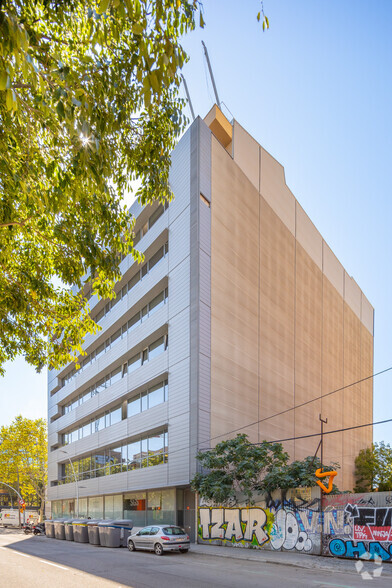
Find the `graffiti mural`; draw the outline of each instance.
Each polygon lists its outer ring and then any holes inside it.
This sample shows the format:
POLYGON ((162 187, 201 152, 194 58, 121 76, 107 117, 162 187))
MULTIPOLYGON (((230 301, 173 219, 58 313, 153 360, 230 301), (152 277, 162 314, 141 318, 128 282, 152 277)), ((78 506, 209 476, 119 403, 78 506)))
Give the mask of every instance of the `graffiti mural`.
POLYGON ((199 507, 199 517, 198 536, 199 542, 260 549, 283 550, 294 550, 306 553, 320 553, 321 546, 320 503, 318 489, 313 489, 313 498, 311 489, 300 489, 308 492, 297 493, 293 490, 284 500, 271 498, 258 504, 254 508, 238 507, 234 508, 214 507, 204 505, 199 507))
POLYGON ((323 554, 337 557, 375 559, 379 557, 384 561, 392 561, 392 497, 390 493, 382 492, 369 494, 343 494, 335 496, 323 497, 324 520, 322 550, 323 554))

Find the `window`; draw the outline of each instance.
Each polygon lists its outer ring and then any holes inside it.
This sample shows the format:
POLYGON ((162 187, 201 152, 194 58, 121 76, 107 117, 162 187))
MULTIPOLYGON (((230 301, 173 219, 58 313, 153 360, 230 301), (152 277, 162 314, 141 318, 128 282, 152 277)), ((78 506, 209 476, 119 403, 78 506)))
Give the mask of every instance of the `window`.
POLYGON ((149 360, 150 360, 155 357, 161 353, 165 350, 165 341, 164 337, 162 337, 156 341, 149 346, 149 352, 148 356, 149 360))
MULTIPOLYGON (((85 480, 103 476, 116 474, 126 470, 130 471, 143 467, 149 467, 163 463, 167 461, 167 431, 162 431, 148 437, 142 437, 129 443, 124 442, 119 445, 115 445, 102 450, 97 454, 89 454, 77 459, 73 459, 73 466, 77 480, 85 480)), ((70 464, 67 462, 61 466, 62 475, 59 484, 74 482, 75 478, 70 464)))
POLYGON ((139 367, 140 367, 141 363, 140 353, 134 356, 129 360, 128 361, 128 373, 130 373, 139 367))
POLYGON ((137 414, 141 412, 141 406, 140 393, 139 395, 128 402, 127 412, 127 416, 128 418, 137 414))
POLYGON ((149 404, 148 402, 148 407, 151 408, 159 404, 163 403, 165 399, 164 394, 164 386, 163 384, 159 384, 150 389, 148 398, 149 404))

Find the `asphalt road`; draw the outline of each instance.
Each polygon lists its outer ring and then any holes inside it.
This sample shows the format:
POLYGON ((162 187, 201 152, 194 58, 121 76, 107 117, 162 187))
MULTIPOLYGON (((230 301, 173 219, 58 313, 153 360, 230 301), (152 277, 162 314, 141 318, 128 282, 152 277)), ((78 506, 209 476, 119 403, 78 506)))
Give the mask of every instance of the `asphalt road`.
MULTIPOLYGON (((111 549, 52 539, 42 536, 28 536, 15 532, 0 534, 0 584, 2 588, 19 588, 23 586, 46 588, 100 587, 105 588, 128 586, 135 588, 205 588, 214 587, 237 588, 308 588, 365 588, 370 585, 376 588, 392 587, 391 576, 363 580, 353 567, 350 573, 298 568, 286 565, 249 561, 192 553, 185 554, 173 553, 160 557, 148 552, 129 553, 126 549, 111 549)), ((371 562, 365 562, 370 572, 375 569, 371 562)))

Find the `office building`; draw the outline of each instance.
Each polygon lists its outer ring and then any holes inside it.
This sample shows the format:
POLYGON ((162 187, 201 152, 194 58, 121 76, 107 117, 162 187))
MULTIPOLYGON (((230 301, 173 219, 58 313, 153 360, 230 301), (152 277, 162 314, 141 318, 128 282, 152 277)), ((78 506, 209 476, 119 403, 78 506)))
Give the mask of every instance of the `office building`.
MULTIPOLYGON (((195 453, 239 432, 247 433, 251 441, 292 439, 283 443, 294 460, 315 454, 319 437, 297 438, 320 433, 319 414, 328 419, 325 430, 341 429, 372 421, 372 379, 353 384, 373 373, 373 309, 353 278, 349 276, 286 185, 283 167, 236 122, 230 123, 215 105, 205 119, 196 118, 173 151, 170 180, 175 198, 167 207, 157 203, 142 209, 137 202, 130 208, 136 219, 135 230, 137 245, 146 258, 140 266, 129 255, 121 262, 122 280, 116 286, 117 297, 110 301, 91 299, 91 314, 102 328, 96 336, 87 336, 81 370, 70 365, 59 371, 49 371, 49 467, 48 496, 53 516, 75 514, 77 493, 80 515, 133 518, 135 526, 161 521, 178 523, 194 530, 194 497, 188 485, 197 468, 195 453)), ((352 489, 354 457, 373 440, 371 426, 325 436, 324 461, 334 460, 342 465, 335 482, 343 489, 352 489)))

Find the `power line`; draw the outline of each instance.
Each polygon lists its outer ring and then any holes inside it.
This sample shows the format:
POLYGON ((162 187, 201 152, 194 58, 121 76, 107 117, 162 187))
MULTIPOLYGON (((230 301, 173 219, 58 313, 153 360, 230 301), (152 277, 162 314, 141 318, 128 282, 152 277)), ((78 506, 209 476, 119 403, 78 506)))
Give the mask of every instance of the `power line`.
MULTIPOLYGON (((392 422, 392 418, 386 420, 359 425, 338 429, 331 431, 323 431, 323 435, 333 434, 337 433, 365 427, 377 425, 392 422)), ((320 436, 320 433, 311 434, 282 439, 275 441, 268 441, 268 443, 279 443, 283 442, 314 437, 320 436)), ((261 443, 254 443, 254 445, 258 445, 261 443)))
POLYGON ((200 444, 217 439, 226 435, 229 435, 260 423, 264 422, 268 420, 287 413, 307 405, 315 401, 323 399, 336 393, 366 381, 375 377, 382 374, 392 370, 392 366, 364 378, 360 379, 355 382, 334 390, 323 395, 311 399, 293 407, 284 410, 274 414, 250 423, 238 428, 214 437, 210 438, 200 442, 200 444))

